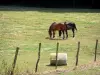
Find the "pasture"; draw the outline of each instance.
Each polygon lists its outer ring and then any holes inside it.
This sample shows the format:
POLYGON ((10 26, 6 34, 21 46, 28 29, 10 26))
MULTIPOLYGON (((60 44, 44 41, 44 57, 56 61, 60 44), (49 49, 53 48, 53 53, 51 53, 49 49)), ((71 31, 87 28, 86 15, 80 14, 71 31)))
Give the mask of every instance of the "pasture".
MULTIPOLYGON (((80 45, 81 47, 79 55, 79 65, 85 64, 93 61, 94 59, 94 55, 95 43, 96 39, 100 40, 100 10, 92 9, 63 9, 45 8, 35 8, 29 7, 31 8, 25 7, 13 7, 7 6, 9 7, 1 6, 0 7, 0 67, 1 65, 0 70, 1 74, 5 72, 5 69, 8 69, 11 64, 12 64, 16 47, 20 47, 20 50, 18 55, 17 64, 15 69, 15 73, 22 73, 27 71, 34 72, 37 59, 38 46, 41 41, 41 57, 40 59, 38 72, 42 72, 51 70, 55 70, 55 67, 53 66, 49 66, 50 53, 55 52, 56 52, 56 45, 58 41, 59 43, 59 52, 64 52, 68 54, 68 65, 66 66, 58 66, 58 69, 67 69, 75 66, 75 59, 77 48, 77 44, 79 40, 81 43, 80 45), (69 36, 68 39, 64 40, 58 38, 58 32, 56 32, 56 39, 54 40, 50 40, 45 38, 50 36, 48 34, 48 29, 51 23, 56 22, 63 22, 65 21, 70 21, 75 22, 78 30, 79 31, 75 32, 76 34, 75 38, 72 38, 72 31, 69 30, 68 32, 69 36)), ((99 42, 98 47, 97 60, 100 60, 100 44, 99 42)))

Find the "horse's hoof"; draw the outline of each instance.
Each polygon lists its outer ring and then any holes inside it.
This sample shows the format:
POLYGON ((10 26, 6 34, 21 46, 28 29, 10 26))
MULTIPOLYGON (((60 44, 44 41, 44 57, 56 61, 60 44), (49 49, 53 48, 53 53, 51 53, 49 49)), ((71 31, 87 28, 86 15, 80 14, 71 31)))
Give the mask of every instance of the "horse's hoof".
POLYGON ((50 40, 53 40, 53 38, 50 38, 50 40))
POLYGON ((63 39, 64 41, 64 38, 63 39))

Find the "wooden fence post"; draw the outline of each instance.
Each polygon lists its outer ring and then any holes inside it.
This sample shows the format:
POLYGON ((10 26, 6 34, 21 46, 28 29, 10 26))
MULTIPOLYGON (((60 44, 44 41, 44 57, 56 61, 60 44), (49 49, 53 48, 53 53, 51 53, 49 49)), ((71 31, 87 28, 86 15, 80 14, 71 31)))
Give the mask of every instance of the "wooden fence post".
POLYGON ((57 61, 58 55, 58 53, 59 43, 57 43, 56 55, 56 67, 55 67, 57 70, 58 59, 57 61))
POLYGON ((80 46, 80 42, 78 42, 78 48, 76 56, 76 67, 78 64, 78 60, 79 54, 80 46))
POLYGON ((39 43, 39 46, 38 57, 36 64, 35 72, 37 72, 39 60, 40 60, 40 53, 41 47, 41 43, 39 43))
POLYGON ((16 65, 17 57, 19 49, 19 47, 17 47, 16 50, 14 60, 12 65, 11 74, 9 75, 14 75, 14 70, 16 65))
POLYGON ((94 63, 96 60, 96 56, 97 52, 98 40, 96 40, 95 51, 94 63))

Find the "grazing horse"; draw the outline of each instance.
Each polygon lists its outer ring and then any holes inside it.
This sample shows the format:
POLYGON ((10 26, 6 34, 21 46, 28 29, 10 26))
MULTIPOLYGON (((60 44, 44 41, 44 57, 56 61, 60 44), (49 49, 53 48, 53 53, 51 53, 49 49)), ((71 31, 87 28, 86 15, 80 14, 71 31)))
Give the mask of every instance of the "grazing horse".
POLYGON ((48 30, 49 34, 51 40, 52 37, 52 35, 54 39, 55 35, 55 31, 57 31, 57 30, 61 32, 62 34, 63 32, 63 40, 65 37, 64 32, 66 32, 66 39, 68 37, 67 32, 67 25, 65 25, 66 21, 64 24, 60 23, 57 23, 55 22, 51 24, 49 28, 49 32, 48 30))
MULTIPOLYGON (((65 25, 67 26, 67 30, 72 30, 73 34, 73 37, 75 37, 75 30, 77 30, 76 25, 75 23, 71 22, 66 23, 65 21, 65 25)), ((59 30, 59 37, 61 37, 62 32, 59 30)))

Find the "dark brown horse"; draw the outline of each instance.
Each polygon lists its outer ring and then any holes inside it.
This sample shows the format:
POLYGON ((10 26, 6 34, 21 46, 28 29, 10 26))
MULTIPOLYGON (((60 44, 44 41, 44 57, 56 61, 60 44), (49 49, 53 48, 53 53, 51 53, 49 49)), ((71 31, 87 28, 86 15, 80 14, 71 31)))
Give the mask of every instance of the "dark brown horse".
POLYGON ((66 21, 64 24, 60 23, 57 23, 55 22, 51 24, 49 28, 49 32, 48 30, 50 38, 51 39, 55 37, 55 31, 57 31, 57 30, 61 32, 62 34, 63 32, 63 40, 65 37, 64 32, 66 32, 66 39, 68 37, 67 32, 67 25, 65 25, 66 21))
MULTIPOLYGON (((77 30, 76 25, 76 24, 72 22, 67 22, 69 23, 65 22, 66 27, 67 25, 67 30, 72 30, 73 34, 73 37, 75 37, 75 30, 77 30)), ((59 37, 61 37, 62 31, 59 30, 59 37)))

